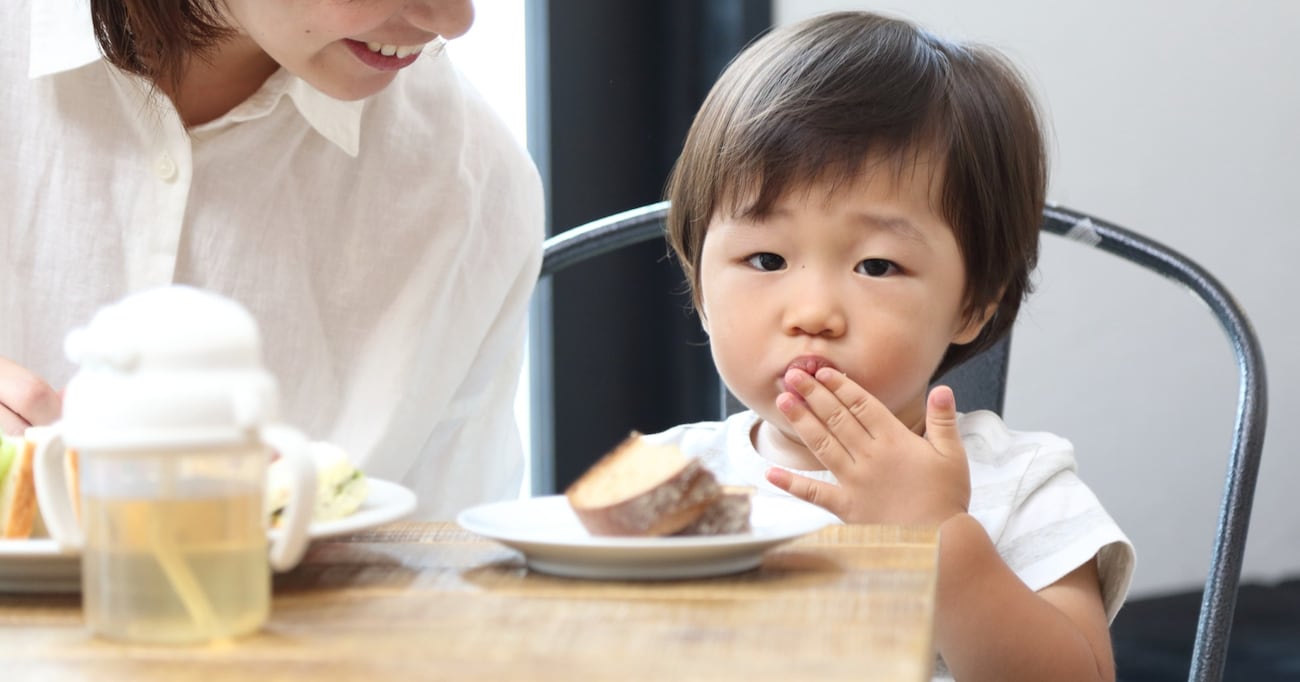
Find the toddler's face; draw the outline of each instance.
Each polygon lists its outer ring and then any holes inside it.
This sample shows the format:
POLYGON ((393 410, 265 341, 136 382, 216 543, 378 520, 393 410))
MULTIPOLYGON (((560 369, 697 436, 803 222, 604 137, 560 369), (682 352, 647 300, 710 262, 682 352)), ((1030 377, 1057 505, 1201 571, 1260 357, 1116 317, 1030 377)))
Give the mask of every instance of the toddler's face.
POLYGON ((237 30, 280 65, 332 97, 345 100, 355 100, 374 94, 390 84, 398 71, 413 62, 422 48, 439 37, 450 39, 464 34, 472 24, 474 12, 471 0, 226 0, 227 13, 237 30))
POLYGON ((977 335, 981 322, 968 322, 962 314, 965 273, 957 242, 949 225, 936 214, 932 166, 920 164, 897 177, 891 164, 831 193, 816 185, 808 192, 793 192, 779 201, 772 214, 762 221, 716 216, 707 229, 700 262, 701 307, 715 362, 724 380, 739 399, 791 439, 799 442, 774 402, 784 388, 782 376, 792 364, 811 373, 826 365, 839 369, 887 405, 907 426, 922 428, 928 381, 950 343, 967 343, 977 335))

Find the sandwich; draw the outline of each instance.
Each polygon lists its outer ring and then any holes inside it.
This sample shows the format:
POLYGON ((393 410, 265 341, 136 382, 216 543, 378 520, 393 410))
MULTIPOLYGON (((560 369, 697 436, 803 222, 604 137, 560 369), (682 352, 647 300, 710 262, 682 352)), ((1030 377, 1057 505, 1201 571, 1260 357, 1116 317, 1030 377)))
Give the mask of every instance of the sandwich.
MULTIPOLYGON (((354 513, 368 496, 368 483, 366 477, 350 460, 346 452, 337 446, 326 442, 312 442, 307 450, 315 465, 317 478, 317 489, 312 521, 317 522, 339 519, 354 513)), ((291 498, 289 487, 290 471, 285 460, 277 459, 271 463, 268 471, 266 504, 272 527, 278 526, 291 498)))
POLYGON ((0 434, 0 540, 28 539, 41 526, 34 485, 34 445, 24 438, 0 434))
POLYGON ((626 536, 711 535, 748 532, 753 488, 722 486, 698 458, 689 458, 675 446, 653 444, 634 431, 630 436, 598 461, 564 491, 570 506, 589 534, 600 536, 626 536))
MULTIPOLYGON (((17 540, 48 536, 36 497, 34 479, 34 442, 25 438, 0 433, 0 540, 17 540)), ((318 486, 313 522, 333 520, 355 513, 369 493, 365 475, 353 465, 344 451, 329 443, 315 442, 308 447, 316 467, 318 486)), ((289 501, 289 472, 286 465, 277 460, 268 469, 266 499, 272 525, 276 526, 289 501)), ((70 498, 73 502, 74 512, 79 515, 79 458, 76 451, 69 449, 64 463, 70 498)))

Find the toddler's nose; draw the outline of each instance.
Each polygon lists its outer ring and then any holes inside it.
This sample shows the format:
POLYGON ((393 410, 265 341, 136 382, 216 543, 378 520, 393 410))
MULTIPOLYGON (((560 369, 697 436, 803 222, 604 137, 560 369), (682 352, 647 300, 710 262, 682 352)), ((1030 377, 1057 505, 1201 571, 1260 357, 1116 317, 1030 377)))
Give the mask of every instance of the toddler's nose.
POLYGON ((810 275, 801 278, 800 286, 793 287, 786 305, 784 325, 787 333, 816 336, 838 337, 845 332, 847 321, 833 286, 810 275))

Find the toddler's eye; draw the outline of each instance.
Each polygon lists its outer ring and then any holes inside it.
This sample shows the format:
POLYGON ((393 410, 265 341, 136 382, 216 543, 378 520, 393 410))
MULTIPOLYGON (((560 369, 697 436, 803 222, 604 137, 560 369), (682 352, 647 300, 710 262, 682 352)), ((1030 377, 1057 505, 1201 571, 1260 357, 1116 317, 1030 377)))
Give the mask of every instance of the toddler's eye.
POLYGON ((767 272, 779 270, 785 266, 785 262, 784 258, 776 254, 768 252, 753 254, 747 258, 746 262, 757 269, 767 272))
POLYGON ((871 277, 882 277, 897 272, 897 266, 890 261, 883 259, 865 259, 859 263, 854 271, 871 277))

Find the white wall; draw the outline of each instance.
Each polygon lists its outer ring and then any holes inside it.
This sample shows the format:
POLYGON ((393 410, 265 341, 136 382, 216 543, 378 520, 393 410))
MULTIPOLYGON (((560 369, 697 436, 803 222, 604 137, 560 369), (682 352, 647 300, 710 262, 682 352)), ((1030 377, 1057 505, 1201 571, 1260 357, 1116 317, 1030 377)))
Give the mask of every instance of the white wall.
MULTIPOLYGON (((1244 306, 1262 340, 1270 382, 1270 421, 1244 569, 1246 578, 1265 581, 1300 573, 1300 521, 1293 490, 1300 481, 1300 392, 1300 328, 1293 271, 1300 257, 1300 221, 1292 207, 1300 185, 1300 80, 1300 3, 1278 0, 1233 4, 1212 0, 1065 3, 1036 0, 904 0, 875 3, 823 0, 775 0, 776 21, 781 24, 833 9, 873 9, 913 19, 942 34, 991 44, 1007 53, 1029 76, 1053 129, 1050 200, 1142 232, 1188 255, 1217 276, 1244 306)), ((1055 431, 1075 441, 1082 474, 1132 538, 1139 553, 1133 596, 1199 587, 1205 574, 1235 407, 1236 379, 1230 348, 1207 310, 1175 285, 1072 243, 1049 236, 1041 258, 1037 289, 1015 332, 1006 416, 1015 428, 1055 431)))

